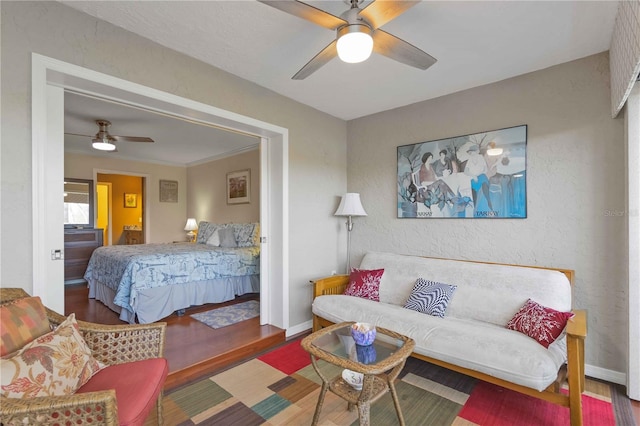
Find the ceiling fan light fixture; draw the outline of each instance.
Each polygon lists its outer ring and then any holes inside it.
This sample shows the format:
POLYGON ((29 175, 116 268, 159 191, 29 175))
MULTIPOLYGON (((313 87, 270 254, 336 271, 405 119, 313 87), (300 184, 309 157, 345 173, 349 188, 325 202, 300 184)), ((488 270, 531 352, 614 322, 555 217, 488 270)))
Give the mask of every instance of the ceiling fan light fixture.
POLYGON ((107 139, 93 139, 92 142, 92 147, 97 150, 106 151, 114 151, 117 147, 107 139))
POLYGON ((339 58, 344 62, 349 63, 357 63, 362 62, 369 58, 372 52, 373 46, 373 40, 371 36, 371 30, 366 24, 351 24, 343 27, 338 30, 337 50, 339 58))

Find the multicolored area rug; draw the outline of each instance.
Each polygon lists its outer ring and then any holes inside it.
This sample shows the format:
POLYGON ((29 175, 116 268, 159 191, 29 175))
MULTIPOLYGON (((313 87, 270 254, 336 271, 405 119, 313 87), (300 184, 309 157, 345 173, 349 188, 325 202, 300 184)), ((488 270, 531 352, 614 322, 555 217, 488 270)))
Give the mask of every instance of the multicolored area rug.
MULTIPOLYGON (((167 394, 164 399, 165 425, 310 425, 316 405, 321 381, 311 366, 309 355, 301 348, 298 340, 230 369, 167 394)), ((567 408, 561 407, 462 375, 410 357, 396 385, 406 425, 468 426, 473 425, 569 425, 569 412, 567 408)), ((587 391, 583 397, 585 425, 600 426, 633 424, 633 417, 628 400, 624 400, 622 391, 616 386, 587 379, 587 391), (625 401, 629 408, 625 413, 625 401)), ((346 402, 328 391, 321 413, 319 425, 358 425, 357 410, 348 411, 346 402)), ((371 425, 398 425, 391 397, 388 393, 371 406, 371 425)), ((329 374, 340 374, 342 369, 325 363, 321 367, 329 374)))
POLYGON ((259 309, 260 305, 258 301, 252 300, 232 305, 190 315, 193 318, 203 323, 212 328, 216 329, 224 327, 246 320, 259 316, 259 309))

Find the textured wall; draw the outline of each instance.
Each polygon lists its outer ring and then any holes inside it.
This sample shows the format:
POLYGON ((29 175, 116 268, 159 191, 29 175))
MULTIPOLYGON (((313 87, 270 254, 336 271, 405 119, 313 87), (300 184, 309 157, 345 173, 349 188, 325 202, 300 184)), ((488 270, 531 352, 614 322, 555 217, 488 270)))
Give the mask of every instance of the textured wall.
POLYGON ((570 268, 576 271, 574 306, 589 310, 589 334, 586 346, 588 364, 621 372, 625 371, 627 321, 625 247, 625 192, 623 120, 611 119, 610 112, 609 72, 608 55, 604 53, 511 79, 351 121, 348 128, 348 191, 360 192, 368 216, 356 219, 352 242, 356 265, 366 250, 373 250, 441 257, 570 268), (396 146, 503 128, 522 124, 528 124, 527 168, 528 219, 396 219, 396 146))
POLYGON ((639 76, 640 68, 640 0, 626 0, 619 3, 610 49, 611 89, 611 102, 612 116, 616 117, 624 105, 626 100, 639 76))
POLYGON ((10 285, 32 290, 31 140, 31 52, 37 53, 251 117, 289 129, 289 248, 290 324, 295 325, 310 319, 311 293, 308 278, 323 275, 334 269, 341 253, 335 249, 342 246, 332 209, 337 198, 346 188, 346 143, 347 123, 291 100, 259 86, 101 21, 56 2, 4 2, 0 4, 1 18, 1 83, 2 87, 1 148, 1 228, 0 243, 2 247, 0 285, 10 285))
POLYGON ((187 213, 189 217, 195 217, 198 222, 202 220, 218 223, 224 223, 233 222, 237 223, 260 222, 260 151, 256 149, 248 152, 199 165, 188 167, 187 172, 187 178, 188 184, 187 188, 188 198, 187 213), (226 176, 228 172, 250 169, 250 204, 227 204, 226 193, 226 176))

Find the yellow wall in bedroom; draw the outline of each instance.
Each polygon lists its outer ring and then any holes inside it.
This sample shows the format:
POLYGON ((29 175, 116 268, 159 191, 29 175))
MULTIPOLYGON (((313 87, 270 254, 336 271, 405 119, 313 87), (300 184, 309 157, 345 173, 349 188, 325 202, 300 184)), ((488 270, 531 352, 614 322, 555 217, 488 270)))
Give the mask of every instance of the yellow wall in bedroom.
POLYGON ((141 177, 112 174, 104 174, 98 173, 98 182, 110 182, 112 186, 112 244, 116 245, 125 243, 125 241, 123 229, 125 225, 142 225, 143 205, 143 180, 141 177), (133 208, 124 206, 124 193, 129 194, 136 194, 138 198, 136 207, 133 208))

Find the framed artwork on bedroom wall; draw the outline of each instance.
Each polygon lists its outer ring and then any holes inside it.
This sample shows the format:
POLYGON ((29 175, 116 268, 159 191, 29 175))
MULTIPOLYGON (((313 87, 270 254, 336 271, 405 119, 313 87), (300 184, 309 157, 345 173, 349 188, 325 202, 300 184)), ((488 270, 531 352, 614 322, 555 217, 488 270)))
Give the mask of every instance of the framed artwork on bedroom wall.
POLYGON ((250 203, 250 169, 249 169, 227 173, 226 177, 227 185, 227 204, 237 204, 250 203))
POLYGON ((137 194, 133 193, 124 193, 124 208, 137 208, 137 194))
POLYGON ((478 218, 489 219, 527 218, 526 175, 527 124, 513 127, 401 146, 397 147, 397 218, 478 218))
POLYGON ((178 181, 168 180, 160 180, 159 183, 160 186, 159 191, 159 202, 165 202, 178 203, 178 181))

